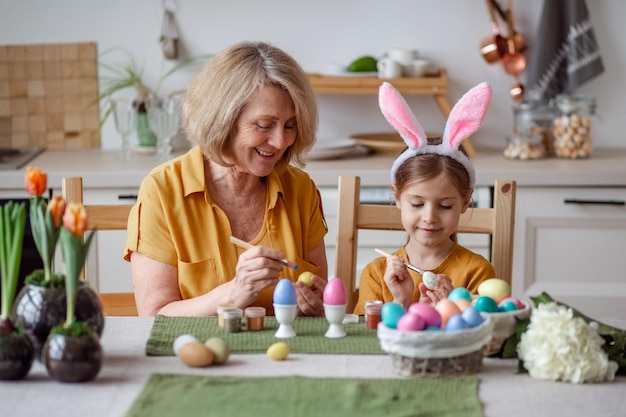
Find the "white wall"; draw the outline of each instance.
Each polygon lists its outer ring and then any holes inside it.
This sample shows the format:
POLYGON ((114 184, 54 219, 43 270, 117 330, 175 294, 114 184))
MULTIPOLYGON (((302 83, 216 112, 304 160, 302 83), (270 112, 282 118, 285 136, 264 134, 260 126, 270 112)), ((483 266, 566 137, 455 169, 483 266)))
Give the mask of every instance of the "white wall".
MULTIPOLYGON (((481 39, 491 34, 485 0, 167 0, 177 8, 176 18, 186 55, 216 52, 235 42, 246 39, 271 41, 294 55, 307 71, 319 71, 334 63, 346 64, 363 54, 381 55, 388 48, 400 46, 416 48, 422 56, 448 69, 450 81, 449 99, 453 103, 469 88, 481 81, 490 81, 494 90, 492 105, 480 133, 473 139, 478 146, 503 148, 506 136, 512 129, 512 103, 508 91, 515 81, 498 65, 489 66, 483 61, 478 49, 481 39)), ((96 41, 101 52, 113 47, 126 47, 134 53, 137 61, 145 64, 145 76, 153 84, 172 63, 163 61, 158 41, 161 27, 161 0, 0 0, 0 44, 13 44, 96 41)), ((596 147, 626 147, 623 112, 626 107, 626 97, 623 81, 626 77, 626 44, 623 40, 623 18, 626 14, 626 2, 619 0, 592 0, 587 3, 605 64, 605 73, 581 87, 578 92, 597 97, 599 117, 594 125, 594 143, 596 147)), ((320 96, 320 140, 328 140, 358 132, 390 131, 390 127, 380 114, 375 96, 320 96)), ((542 0, 517 0, 514 5, 518 30, 525 36, 532 50, 537 41, 534 36, 543 4, 542 0)), ((408 97, 426 131, 441 131, 445 122, 430 97, 408 97)), ((103 131, 103 148, 119 148, 119 138, 109 120, 103 131)), ((191 75, 190 71, 168 79, 162 91, 167 92, 183 88, 191 75)))

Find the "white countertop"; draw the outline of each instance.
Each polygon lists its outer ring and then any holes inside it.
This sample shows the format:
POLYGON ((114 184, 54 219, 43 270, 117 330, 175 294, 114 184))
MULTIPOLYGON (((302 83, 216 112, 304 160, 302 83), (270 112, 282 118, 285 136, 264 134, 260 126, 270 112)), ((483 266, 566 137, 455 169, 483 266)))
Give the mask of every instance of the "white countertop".
MULTIPOLYGON (((154 318, 140 317, 107 317, 102 342, 104 357, 102 368, 96 379, 90 382, 74 384, 56 382, 49 377, 44 366, 36 361, 25 380, 8 382, 0 381, 0 416, 28 416, 69 417, 78 416, 122 417, 126 413, 151 373, 191 374, 213 376, 289 376, 365 378, 402 378, 393 373, 390 358, 386 355, 292 354, 283 362, 272 361, 263 354, 234 354, 225 365, 205 368, 188 368, 175 356, 151 357, 145 356, 145 347, 154 318)), ((604 416, 623 416, 626 409, 626 377, 619 377, 611 383, 576 384, 538 380, 517 372, 517 360, 485 358, 482 371, 478 373, 479 381, 478 395, 485 417, 506 417, 604 416)), ((622 318, 607 323, 622 327, 626 325, 622 318)))
MULTIPOLYGON (((504 158, 500 149, 478 149, 474 163, 477 170, 477 186, 491 186, 496 179, 516 179, 519 187, 532 186, 626 186, 626 148, 622 149, 596 149, 589 159, 570 160, 551 158, 533 161, 512 161, 504 158)), ((144 177, 158 162, 154 155, 138 155, 137 160, 125 161, 118 159, 119 151, 111 151, 98 149, 77 149, 75 150, 47 150, 31 161, 27 166, 36 166, 47 172, 49 176, 48 182, 50 187, 60 187, 62 176, 82 176, 85 188, 122 188, 137 189, 144 177)), ((361 176, 363 186, 385 187, 389 185, 389 170, 394 159, 393 155, 385 154, 373 154, 365 155, 357 152, 353 157, 349 155, 341 159, 308 161, 306 169, 319 186, 336 186, 338 175, 357 175, 361 176)), ((0 190, 23 190, 23 180, 25 167, 16 171, 0 170, 0 190)))

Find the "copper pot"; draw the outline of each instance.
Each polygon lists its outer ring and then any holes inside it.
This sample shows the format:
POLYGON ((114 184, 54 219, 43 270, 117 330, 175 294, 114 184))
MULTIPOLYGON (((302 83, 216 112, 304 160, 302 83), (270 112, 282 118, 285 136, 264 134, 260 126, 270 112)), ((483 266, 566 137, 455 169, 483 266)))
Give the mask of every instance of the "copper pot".
POLYGON ((493 32, 493 35, 481 40, 480 49, 482 55, 488 64, 492 64, 500 60, 507 50, 507 40, 500 34, 499 27, 495 18, 493 7, 491 0, 487 0, 487 7, 493 32))

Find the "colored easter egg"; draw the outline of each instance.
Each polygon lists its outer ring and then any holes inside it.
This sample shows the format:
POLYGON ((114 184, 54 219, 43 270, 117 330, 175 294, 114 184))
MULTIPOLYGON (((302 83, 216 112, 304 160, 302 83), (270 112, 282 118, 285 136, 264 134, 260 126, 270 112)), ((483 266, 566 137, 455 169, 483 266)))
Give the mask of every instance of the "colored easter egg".
POLYGON ((426 327, 433 326, 440 327, 442 319, 440 314, 433 306, 429 304, 416 302, 417 303, 412 303, 409 307, 408 312, 415 314, 421 317, 425 323, 426 327))
POLYGON ((407 312, 405 308, 401 305, 396 303, 389 302, 384 304, 381 310, 381 318, 383 322, 387 327, 392 328, 397 328, 397 324, 400 318, 407 312))
POLYGON ((509 284, 505 281, 501 279, 497 278, 491 278, 484 281, 479 285, 477 290, 479 295, 486 296, 491 298, 497 302, 504 298, 511 296, 511 289, 509 284))
POLYGON ((330 279, 324 289, 323 294, 323 300, 324 304, 333 305, 345 305, 347 299, 345 287, 341 279, 335 277, 330 279))
POLYGON ((422 276, 422 281, 427 288, 431 290, 435 289, 435 288, 437 284, 437 275, 430 271, 426 271, 422 276))
POLYGON ((435 309, 440 313, 442 320, 442 328, 446 327, 447 322, 452 316, 461 314, 460 310, 456 304, 446 298, 442 298, 435 306, 435 309))
POLYGON ((268 357, 274 360, 280 361, 286 359, 290 353, 290 348, 288 344, 284 342, 278 342, 271 345, 268 349, 266 353, 268 357))
POLYGON ((498 304, 498 308, 500 312, 506 312, 517 311, 518 309, 517 305, 512 301, 510 300, 504 300, 498 304))
POLYGON ((453 302, 461 311, 461 312, 465 310, 468 306, 471 306, 471 302, 465 299, 461 298, 453 300, 453 302))
POLYGON ((464 310, 461 314, 461 316, 470 327, 476 327, 483 323, 484 320, 479 311, 473 306, 470 306, 464 310))
POLYGON ((397 325, 397 329, 403 331, 419 331, 423 330, 426 326, 424 321, 419 315, 409 312, 405 313, 398 321, 397 325))
POLYGON ((211 337, 205 342, 205 346, 213 352, 214 356, 213 363, 216 364, 224 364, 228 359, 230 355, 230 348, 227 342, 223 339, 219 337, 211 337))
POLYGON ((283 305, 293 305, 297 304, 296 292, 292 282, 288 278, 284 278, 279 280, 274 290, 273 295, 273 300, 274 304, 283 305))
POLYGON ((300 281, 302 282, 309 287, 312 287, 313 284, 312 279, 313 273, 308 271, 304 271, 306 272, 302 272, 298 277, 298 281, 300 281))
POLYGON ((523 303, 518 299, 514 297, 506 297, 498 302, 498 304, 500 304, 506 301, 510 301, 514 303, 517 306, 518 310, 524 309, 525 308, 525 304, 523 303))
POLYGON ((499 311, 497 303, 491 297, 485 296, 480 296, 474 301, 474 306, 479 312, 490 313, 498 312, 499 311))
POLYGON ((445 330, 448 331, 460 331, 469 328, 469 326, 462 317, 461 315, 455 315, 451 317, 450 317, 445 326, 445 330))
POLYGON ((472 301, 472 295, 470 291, 466 288, 464 287, 457 287, 452 290, 448 295, 448 299, 452 301, 454 301, 458 299, 462 299, 466 300, 470 302, 472 301))

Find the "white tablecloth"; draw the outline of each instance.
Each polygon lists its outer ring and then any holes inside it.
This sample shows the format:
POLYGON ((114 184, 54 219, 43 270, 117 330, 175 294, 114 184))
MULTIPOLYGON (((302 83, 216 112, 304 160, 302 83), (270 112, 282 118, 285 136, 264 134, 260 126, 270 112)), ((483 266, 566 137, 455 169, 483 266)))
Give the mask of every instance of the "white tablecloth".
MULTIPOLYGON (((298 375, 315 377, 398 378, 392 371, 389 357, 382 355, 321 355, 291 354, 287 361, 275 362, 261 354, 232 355, 226 365, 197 369, 187 368, 177 357, 149 357, 144 354, 153 319, 132 317, 107 317, 102 341, 105 357, 102 368, 96 379, 90 382, 74 384, 60 383, 50 379, 44 366, 36 361, 25 380, 13 382, 0 381, 0 416, 91 417, 120 417, 126 413, 151 373, 185 373, 201 375, 258 376, 277 376, 298 375)), ((483 370, 479 375, 479 396, 485 416, 509 417, 604 416, 626 417, 626 378, 622 377, 610 383, 580 385, 536 380, 525 374, 516 374, 517 361, 485 358, 483 370)), ((626 328, 626 320, 618 320, 611 323, 626 328)))

